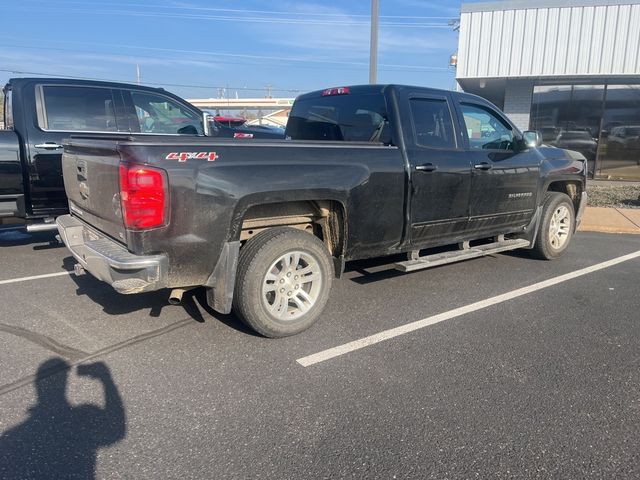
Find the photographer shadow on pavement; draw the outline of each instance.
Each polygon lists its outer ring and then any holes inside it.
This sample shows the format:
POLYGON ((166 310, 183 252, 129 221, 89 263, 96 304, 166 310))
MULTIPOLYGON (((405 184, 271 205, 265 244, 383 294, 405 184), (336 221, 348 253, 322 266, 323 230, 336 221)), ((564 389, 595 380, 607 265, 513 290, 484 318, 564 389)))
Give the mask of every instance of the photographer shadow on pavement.
POLYGON ((95 379, 102 383, 104 394, 104 407, 91 404, 73 405, 68 402, 66 392, 68 377, 71 367, 65 360, 55 357, 42 363, 38 369, 35 381, 37 404, 29 409, 29 417, 17 426, 0 435, 0 479, 40 479, 63 478, 94 479, 97 450, 117 443, 126 436, 126 420, 123 402, 107 366, 101 362, 77 366, 77 375, 95 379))

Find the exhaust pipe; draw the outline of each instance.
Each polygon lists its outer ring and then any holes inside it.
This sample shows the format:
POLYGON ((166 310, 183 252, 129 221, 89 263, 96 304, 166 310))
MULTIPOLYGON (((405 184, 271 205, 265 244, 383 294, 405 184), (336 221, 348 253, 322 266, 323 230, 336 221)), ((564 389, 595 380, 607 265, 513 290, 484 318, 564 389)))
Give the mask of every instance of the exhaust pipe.
POLYGON ((57 231, 57 224, 55 223, 38 223, 34 224, 30 224, 26 226, 26 231, 29 233, 41 232, 46 231, 57 231))
POLYGON ((169 304, 173 305, 177 305, 181 304, 183 295, 187 290, 188 289, 178 288, 172 290, 169 296, 169 304))

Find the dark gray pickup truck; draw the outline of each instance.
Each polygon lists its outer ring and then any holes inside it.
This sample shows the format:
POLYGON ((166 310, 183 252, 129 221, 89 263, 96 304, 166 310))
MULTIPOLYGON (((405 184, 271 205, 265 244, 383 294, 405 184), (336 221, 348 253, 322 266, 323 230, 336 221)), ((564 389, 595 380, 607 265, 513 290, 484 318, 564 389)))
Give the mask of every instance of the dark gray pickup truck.
POLYGON ((57 218, 60 235, 78 262, 77 272, 88 271, 123 294, 170 288, 175 302, 185 289, 204 285, 210 305, 222 314, 233 310, 246 323, 266 337, 288 336, 308 328, 322 313, 334 278, 342 273, 345 261, 396 254, 407 254, 395 267, 405 272, 517 248, 529 248, 536 257, 556 259, 569 245, 585 202, 586 163, 581 153, 541 146, 536 132, 520 132, 500 111, 482 98, 462 93, 407 86, 381 85, 334 88, 302 95, 294 103, 284 140, 254 140, 241 143, 200 137, 114 135, 110 138, 73 137, 64 144, 63 172, 71 214, 57 218), (447 246, 430 255, 426 249, 447 246))

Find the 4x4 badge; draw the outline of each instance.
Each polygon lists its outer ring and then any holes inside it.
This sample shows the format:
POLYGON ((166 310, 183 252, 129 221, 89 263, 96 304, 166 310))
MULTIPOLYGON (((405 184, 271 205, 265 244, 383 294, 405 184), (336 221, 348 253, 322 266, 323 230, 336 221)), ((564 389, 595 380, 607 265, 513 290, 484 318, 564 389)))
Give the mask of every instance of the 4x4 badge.
POLYGON ((181 163, 185 162, 190 159, 205 159, 210 162, 214 161, 219 158, 216 152, 173 152, 168 154, 165 158, 167 160, 176 160, 181 163))

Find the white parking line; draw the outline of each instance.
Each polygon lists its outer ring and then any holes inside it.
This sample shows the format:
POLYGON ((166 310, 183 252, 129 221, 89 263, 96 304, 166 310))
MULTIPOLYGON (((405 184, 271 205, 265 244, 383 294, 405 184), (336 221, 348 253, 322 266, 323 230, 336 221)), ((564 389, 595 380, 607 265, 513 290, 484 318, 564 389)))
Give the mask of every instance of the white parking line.
POLYGON ((297 359, 298 364, 307 367, 358 350, 377 343, 463 315, 489 307, 560 283, 640 257, 640 250, 626 255, 569 273, 562 275, 525 287, 480 301, 407 324, 387 330, 338 346, 307 356, 297 359))
POLYGON ((12 279, 4 280, 0 281, 0 285, 10 284, 15 283, 41 279, 54 277, 68 275, 70 275, 74 272, 64 271, 65 272, 60 272, 40 275, 24 277, 12 279))

